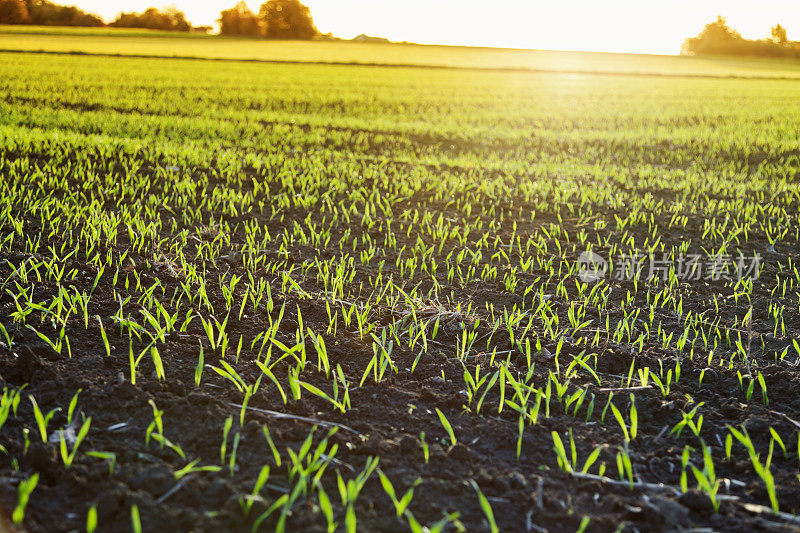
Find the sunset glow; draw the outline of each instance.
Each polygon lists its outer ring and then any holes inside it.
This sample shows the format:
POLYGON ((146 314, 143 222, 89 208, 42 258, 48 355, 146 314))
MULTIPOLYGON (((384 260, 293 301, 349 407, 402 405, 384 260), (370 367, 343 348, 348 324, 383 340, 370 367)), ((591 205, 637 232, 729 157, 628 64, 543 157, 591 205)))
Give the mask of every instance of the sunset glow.
MULTIPOLYGON (((787 0, 767 0, 756 7, 751 2, 711 0, 693 2, 685 0, 660 4, 626 0, 617 0, 601 3, 577 0, 556 3, 520 0, 498 0, 492 3, 472 1, 438 0, 375 1, 359 0, 306 0, 317 25, 321 32, 347 38, 363 33, 403 41, 434 44, 668 54, 679 53, 682 40, 698 33, 703 26, 720 14, 727 17, 730 24, 748 38, 763 38, 774 24, 780 23, 788 29, 790 39, 800 38, 800 12, 795 3, 787 0)), ((120 11, 141 11, 149 7, 163 7, 160 3, 147 0, 75 0, 77 6, 100 15, 110 22, 120 11)), ((214 0, 203 2, 176 0, 176 4, 194 25, 214 25, 220 11, 234 5, 234 0, 214 0)), ((256 12, 260 3, 251 0, 248 5, 256 12)))

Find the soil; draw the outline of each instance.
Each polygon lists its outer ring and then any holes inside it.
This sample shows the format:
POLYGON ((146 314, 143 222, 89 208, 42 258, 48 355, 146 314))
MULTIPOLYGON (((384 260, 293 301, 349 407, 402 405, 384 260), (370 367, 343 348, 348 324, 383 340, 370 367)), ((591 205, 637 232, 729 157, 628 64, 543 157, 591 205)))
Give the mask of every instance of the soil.
MULTIPOLYGON (((330 439, 339 449, 322 482, 327 494, 338 503, 335 469, 347 479, 354 477, 373 455, 400 495, 420 477, 410 508, 419 523, 430 524, 455 511, 467 532, 490 529, 470 480, 474 480, 488 499, 501 531, 575 531, 588 516, 588 531, 673 531, 701 528, 729 531, 797 531, 798 523, 745 506, 745 502, 769 506, 768 494, 749 461, 740 453, 730 462, 723 460, 726 427, 744 425, 762 450, 768 445, 770 426, 785 438, 789 459, 776 449, 772 467, 782 509, 791 514, 800 510, 796 441, 800 411, 796 365, 756 357, 768 385, 769 406, 762 404, 758 391, 746 402, 734 368, 715 367, 707 371, 700 389, 696 385, 706 365, 704 352, 681 358, 682 376, 665 397, 656 387, 635 391, 640 433, 629 447, 638 482, 634 487, 574 476, 558 468, 551 431, 566 437, 572 428, 580 462, 600 443, 612 443, 597 460, 607 464, 609 477, 616 479, 615 449, 624 441, 610 414, 604 425, 597 414, 610 396, 586 375, 574 380, 570 392, 585 386, 596 398, 597 411, 587 423, 584 409, 576 418, 553 403, 551 413, 523 431, 521 458, 517 459, 518 416, 509 407, 497 414, 497 387, 487 398, 480 414, 464 410, 463 367, 453 354, 465 317, 444 318, 437 342, 411 373, 417 353, 399 345, 393 355, 400 371, 377 384, 369 380, 350 391, 352 408, 343 414, 310 393, 284 404, 275 386, 265 380, 250 402, 242 428, 238 421, 242 393, 207 367, 199 387, 193 382, 201 344, 207 364, 220 366, 219 356, 211 347, 197 319, 184 334, 173 335, 159 347, 168 378, 159 382, 148 359, 143 361, 135 386, 129 380, 128 344, 109 319, 119 305, 114 295, 139 297, 135 291, 113 286, 112 272, 103 274, 90 302, 88 331, 76 318, 67 327, 73 356, 58 355, 43 340, 8 317, 16 309, 9 293, 0 294, 0 316, 15 345, 0 347, 0 387, 25 387, 17 417, 10 416, 0 435, 6 453, 0 455, 0 500, 8 512, 16 506, 16 482, 37 471, 41 478, 27 509, 25 526, 30 532, 84 531, 88 509, 96 505, 100 532, 128 529, 132 504, 138 507, 144 531, 249 531, 254 518, 292 486, 285 466, 274 466, 262 429, 265 424, 287 463, 286 448, 298 450, 316 422, 315 444, 337 427, 330 439), (703 434, 716 459, 721 495, 731 495, 716 514, 709 498, 695 490, 678 495, 683 446, 699 444, 688 428, 678 437, 668 435, 688 405, 687 395, 704 404, 703 434), (81 453, 69 469, 58 456, 58 444, 41 443, 27 394, 33 394, 44 410, 61 407, 50 423, 51 430, 66 426, 66 407, 79 389, 76 417, 91 416, 91 430, 80 451, 109 451, 117 455, 112 475, 107 461, 81 453), (196 458, 200 465, 219 465, 224 421, 231 415, 240 437, 234 471, 196 472, 177 481, 172 473, 196 458), (163 413, 164 435, 182 447, 187 459, 144 438, 153 417, 153 402, 163 413), (263 464, 272 464, 268 485, 246 519, 240 508, 239 497, 250 492, 263 464), (440 409, 451 423, 459 444, 452 447, 434 409, 440 409), (106 357, 95 315, 103 316, 112 356, 106 357), (422 432, 429 450, 429 462, 424 462, 422 432)), ((359 531, 395 531, 407 529, 374 474, 355 503, 359 531)), ((370 341, 340 324, 337 335, 324 335, 333 367, 340 364, 348 380, 357 385, 372 354, 370 341)), ((325 302, 279 293, 280 281, 273 283, 275 307, 287 306, 279 337, 289 344, 297 327, 299 308, 304 326, 322 332, 329 326, 325 302)), ((648 344, 640 355, 628 345, 607 344, 598 356, 598 370, 605 375, 626 375, 634 355, 638 366, 674 365, 676 354, 648 344)), ((249 343, 269 325, 266 309, 259 309, 227 324, 232 339, 245 338, 237 363, 229 352, 227 359, 249 384, 261 375, 249 343)), ((510 308, 523 300, 497 284, 475 282, 463 287, 444 282, 443 294, 455 290, 459 300, 510 308)), ((286 524, 289 530, 325 531, 325 522, 316 498, 299 497, 286 524)), ((126 270, 143 272, 143 286, 160 280, 169 296, 180 282, 166 266, 148 265, 143 257, 132 254, 126 260, 126 270)), ((765 353, 790 346, 800 327, 795 317, 784 337, 771 338, 762 327, 767 322, 766 305, 755 304, 754 330, 764 333, 765 353)), ((722 284, 700 282, 685 289, 685 309, 706 310, 722 284)), ((282 224, 249 214, 233 220, 232 250, 245 242, 240 222, 252 217, 275 233, 306 214, 289 212, 282 224)), ((91 290, 97 270, 74 260, 66 267, 81 272, 73 283, 80 292, 91 290)), ((28 257, 21 249, 0 254, 0 279, 4 280, 28 257)), ((220 260, 207 266, 209 280, 225 272, 247 275, 239 262, 220 260)), ((796 256, 797 249, 782 248, 766 259, 765 281, 775 279, 777 261, 796 256)), ((545 351, 535 355, 536 383, 545 383, 555 364, 545 351)), ((298 246, 290 250, 290 263, 298 264, 333 252, 298 246)), ((38 300, 52 297, 58 289, 46 281, 34 283, 38 300)), ((742 316, 744 308, 727 300, 719 316, 742 316)), ((619 281, 612 296, 617 305, 632 283, 619 281)), ((312 385, 327 387, 331 382, 315 372, 304 376, 312 385)), ((409 200, 447 215, 447 208, 421 199, 409 200)), ((766 282, 755 289, 756 302, 770 299, 766 282)), ((287 391, 286 366, 280 362, 274 373, 287 391)), ((680 336, 678 321, 663 317, 664 328, 680 336)), ((621 410, 628 412, 627 391, 613 396, 621 410)), ((399 310, 379 309, 385 324, 399 316, 399 310)), ((493 347, 499 352, 513 349, 498 333, 493 347)), ((262 531, 274 528, 278 518, 275 513, 262 524, 262 531)), ((511 368, 520 372, 520 353, 511 352, 511 368)), ((343 525, 346 510, 335 504, 335 520, 343 525)), ((376 274, 360 267, 355 284, 376 274)), ((222 293, 210 293, 216 307, 225 308, 222 293)), ((581 351, 567 340, 562 350, 568 354, 581 351)), ((517 229, 522 236, 548 220, 517 229)), ((125 251, 128 242, 121 236, 114 253, 125 251)), ((750 251, 762 251, 767 243, 752 241, 750 251)), ((473 360, 489 362, 490 354, 480 353, 473 360)), ((540 272, 533 272, 520 282, 531 283, 540 272)), ((702 224, 689 225, 686 232, 701 231, 702 224)), ((302 286, 316 288, 312 278, 302 286)), ((664 240, 680 243, 681 235, 664 240)), ((689 487, 697 486, 690 472, 689 487)), ((57 237, 44 237, 58 246, 57 237)), ((145 345, 134 340, 134 350, 145 345)))

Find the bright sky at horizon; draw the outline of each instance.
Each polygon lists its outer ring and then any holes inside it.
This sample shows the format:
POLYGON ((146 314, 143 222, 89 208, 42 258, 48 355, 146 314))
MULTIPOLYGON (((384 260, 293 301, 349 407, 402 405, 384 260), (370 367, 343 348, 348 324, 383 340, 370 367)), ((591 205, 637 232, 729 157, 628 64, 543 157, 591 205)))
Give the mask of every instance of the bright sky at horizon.
MULTIPOLYGON (((566 0, 554 3, 535 0, 495 0, 491 2, 466 0, 305 0, 320 31, 348 39, 362 33, 396 40, 421 43, 565 50, 677 54, 684 39, 695 35, 719 14, 726 17, 730 25, 748 38, 763 38, 777 22, 787 28, 789 39, 800 39, 800 4, 795 0, 763 0, 757 4, 751 0, 678 0, 656 4, 640 0, 608 0, 602 3, 585 0, 566 0)), ((173 3, 186 14, 189 21, 196 25, 214 25, 220 11, 235 4, 237 0, 209 0, 200 2, 188 0, 55 0, 56 3, 73 4, 111 21, 122 11, 142 11, 148 7, 161 7, 173 3)), ((247 4, 256 12, 261 2, 250 0, 247 4)))

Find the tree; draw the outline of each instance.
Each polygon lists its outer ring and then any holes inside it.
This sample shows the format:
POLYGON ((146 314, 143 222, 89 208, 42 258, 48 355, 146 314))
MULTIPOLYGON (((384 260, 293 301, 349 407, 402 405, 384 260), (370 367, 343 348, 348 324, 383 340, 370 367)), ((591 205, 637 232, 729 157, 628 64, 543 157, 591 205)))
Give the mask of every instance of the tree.
POLYGON ((240 1, 232 8, 221 12, 218 21, 220 24, 220 33, 226 35, 238 35, 259 36, 264 34, 263 23, 256 14, 252 12, 244 1, 240 1))
POLYGON ((190 31, 192 28, 186 19, 184 13, 173 7, 169 7, 161 11, 155 8, 149 8, 142 13, 121 13, 115 21, 109 25, 115 27, 134 28, 140 28, 169 31, 190 31))
POLYGON ((298 0, 269 0, 261 6, 259 14, 265 24, 267 37, 282 39, 301 39, 306 40, 311 39, 319 33, 314 24, 308 7, 304 5, 298 0))
POLYGON ((788 40, 785 28, 779 24, 772 28, 770 36, 766 39, 754 40, 745 39, 739 33, 728 26, 725 18, 718 16, 715 21, 706 25, 700 34, 693 38, 687 39, 683 44, 682 53, 690 55, 725 55, 771 57, 800 57, 800 44, 788 40))
POLYGON ((105 24, 101 18, 95 15, 86 13, 76 7, 57 5, 45 0, 24 0, 29 14, 30 23, 38 25, 67 26, 104 26, 105 24))
POLYGON ((719 15, 715 21, 706 25, 700 34, 699 37, 705 40, 713 42, 722 42, 733 41, 742 39, 741 34, 737 31, 728 26, 727 21, 723 16, 719 15))
POLYGON ((771 40, 777 44, 784 45, 788 43, 788 39, 786 29, 779 24, 771 28, 771 40))
POLYGON ((682 48, 683 52, 691 55, 700 54, 736 54, 741 44, 745 42, 740 33, 729 27, 725 18, 719 15, 715 21, 706 25, 698 36, 685 41, 682 48))
POLYGON ((0 0, 0 24, 25 24, 30 22, 27 7, 21 0, 0 0))

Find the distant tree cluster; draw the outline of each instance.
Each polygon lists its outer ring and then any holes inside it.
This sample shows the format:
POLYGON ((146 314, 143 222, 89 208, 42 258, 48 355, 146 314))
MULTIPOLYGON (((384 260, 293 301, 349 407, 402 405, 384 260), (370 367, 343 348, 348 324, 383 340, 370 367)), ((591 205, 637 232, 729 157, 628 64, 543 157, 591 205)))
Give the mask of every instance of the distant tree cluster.
MULTIPOLYGON (((65 26, 88 26, 97 27, 106 25, 102 19, 95 15, 86 13, 76 7, 56 5, 46 0, 0 0, 0 24, 19 24, 65 26)), ((173 6, 159 10, 155 8, 146 9, 143 13, 122 13, 107 26, 125 28, 137 28, 170 31, 186 32, 191 31, 208 33, 212 28, 208 26, 193 27, 186 19, 185 14, 173 6)))
POLYGON ((0 23, 5 24, 25 24, 29 23, 30 19, 26 4, 21 0, 0 0, 0 23))
MULTIPOLYGON (((322 36, 315 26, 308 7, 297 0, 269 0, 260 6, 258 13, 252 12, 244 1, 240 1, 233 8, 220 12, 220 34, 264 37, 275 39, 292 39, 335 38, 330 34, 322 36)), ((67 26, 105 26, 104 21, 98 16, 86 13, 76 7, 56 5, 46 0, 0 0, 0 24, 21 24, 67 26)), ((137 28, 181 32, 196 31, 207 32, 211 30, 209 26, 194 27, 187 21, 184 13, 174 7, 160 9, 150 8, 141 13, 122 13, 107 26, 123 28, 137 28)))
POLYGON ((241 1, 232 8, 221 12, 219 21, 220 25, 220 33, 226 35, 237 35, 258 36, 276 39, 302 39, 307 40, 319 36, 319 32, 315 26, 308 7, 304 5, 298 0, 269 0, 260 7, 258 14, 251 11, 245 2, 241 1))
POLYGON ((719 15, 717 20, 706 25, 699 35, 683 42, 682 53, 686 55, 725 55, 779 57, 793 57, 800 58, 800 42, 788 40, 786 29, 779 24, 772 28, 769 36, 764 39, 755 40, 745 39, 740 33, 728 26, 726 19, 719 15))
POLYGON ((148 8, 142 13, 122 13, 108 25, 112 27, 131 28, 138 28, 158 30, 187 32, 193 30, 192 26, 186 19, 184 13, 174 7, 159 10, 155 8, 148 8))
POLYGON ((256 14, 251 11, 245 2, 241 1, 230 9, 222 11, 218 20, 220 24, 220 33, 230 35, 259 36, 264 34, 264 23, 256 14))
POLYGON ((0 24, 26 24, 60 26, 103 26, 104 22, 100 17, 85 12, 73 6, 63 6, 54 4, 46 0, 0 0, 0 24))

